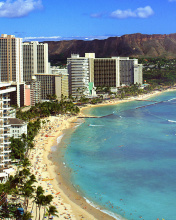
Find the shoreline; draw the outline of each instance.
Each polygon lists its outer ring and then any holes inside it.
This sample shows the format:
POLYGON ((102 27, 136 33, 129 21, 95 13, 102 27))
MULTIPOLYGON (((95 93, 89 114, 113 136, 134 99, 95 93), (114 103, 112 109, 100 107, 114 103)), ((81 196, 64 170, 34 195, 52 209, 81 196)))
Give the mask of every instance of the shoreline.
POLYGON ((102 107, 108 105, 114 105, 122 103, 129 102, 137 100, 141 100, 141 99, 145 100, 151 97, 159 95, 165 92, 174 91, 176 91, 176 87, 172 88, 171 88, 161 91, 153 91, 149 93, 145 94, 142 94, 137 96, 133 96, 128 98, 122 99, 118 99, 108 100, 101 103, 95 104, 89 104, 85 106, 81 107, 80 112, 83 116, 87 116, 83 114, 83 112, 85 109, 97 107, 102 107))
MULTIPOLYGON (((45 195, 50 194, 54 196, 54 198, 51 205, 55 205, 59 213, 58 212, 59 217, 54 217, 54 219, 71 219, 75 220, 80 219, 88 219, 92 220, 97 219, 106 219, 113 220, 114 218, 104 213, 88 204, 84 198, 83 198, 74 191, 62 177, 61 172, 62 168, 57 165, 52 159, 54 151, 50 150, 57 145, 57 138, 63 135, 64 130, 72 127, 70 123, 77 120, 76 116, 71 117, 63 116, 59 117, 55 116, 51 116, 46 120, 50 120, 49 124, 43 129, 42 128, 35 138, 35 147, 30 153, 29 159, 30 159, 32 166, 30 170, 36 177, 37 181, 36 186, 42 186, 45 192, 45 195), (55 127, 58 126, 58 122, 60 124, 58 128, 55 127), (45 179, 47 181, 41 181, 45 179), (51 130, 48 129, 50 126, 51 130)), ((32 204, 32 200, 30 200, 29 205, 28 211, 31 211, 32 206, 34 211, 36 206, 32 204)), ((32 213, 33 217, 32 219, 35 219, 36 215, 35 211, 32 213)), ((41 217, 43 214, 43 210, 41 210, 41 217)))
MULTIPOLYGON (((158 95, 164 92, 175 91, 175 89, 168 89, 163 91, 154 91, 154 92, 122 100, 109 100, 103 103, 98 104, 94 105, 89 105, 82 107, 80 113, 76 116, 50 116, 48 119, 51 121, 41 129, 39 133, 35 138, 35 148, 31 152, 30 159, 32 166, 31 170, 35 175, 38 181, 37 185, 41 185, 45 190, 46 194, 48 193, 54 195, 54 198, 52 204, 56 206, 59 213, 59 218, 54 216, 54 219, 90 219, 113 219, 126 220, 118 214, 116 218, 102 212, 101 207, 100 210, 87 203, 87 201, 79 195, 73 187, 66 181, 62 175, 63 172, 65 172, 64 164, 54 162, 53 158, 56 156, 58 159, 58 155, 55 155, 54 147, 59 147, 57 143, 57 138, 65 134, 69 130, 67 129, 75 127, 75 124, 80 116, 85 116, 83 111, 88 108, 97 107, 101 107, 107 105, 115 105, 120 103, 138 100, 142 99, 144 100, 156 95, 158 95), (42 181, 42 177, 44 179, 48 178, 50 180, 42 181), (45 136, 47 132, 48 137, 45 136)), ((32 213, 34 218, 35 213, 32 213)))

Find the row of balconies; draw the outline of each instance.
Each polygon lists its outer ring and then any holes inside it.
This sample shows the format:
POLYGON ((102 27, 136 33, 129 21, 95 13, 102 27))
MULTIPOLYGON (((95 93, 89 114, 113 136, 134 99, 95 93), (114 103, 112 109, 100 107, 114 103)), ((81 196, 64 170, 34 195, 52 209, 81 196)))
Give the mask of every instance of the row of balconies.
POLYGON ((6 148, 10 143, 11 145, 11 142, 7 142, 7 140, 5 143, 5 141, 2 143, 0 143, 1 144, 5 145, 6 148), (7 146, 6 147, 6 145, 7 145, 7 146))
POLYGON ((3 157, 5 158, 1 157, 0 158, 0 164, 4 163, 9 162, 11 161, 10 157, 3 157))
POLYGON ((11 162, 4 164, 0 164, 0 172, 3 172, 4 169, 8 169, 10 164, 12 163, 11 162))
POLYGON ((9 143, 9 137, 4 138, 4 141, 1 135, 0 140, 0 144, 5 143, 5 145, 8 141, 9 143))
POLYGON ((0 150, 0 157, 5 156, 10 156, 11 150, 6 151, 4 150, 0 150))
POLYGON ((2 94, 0 97, 0 101, 9 101, 10 100, 10 96, 2 96, 2 94))
POLYGON ((80 82, 89 82, 89 80, 84 78, 83 79, 75 80, 77 79, 73 80, 72 81, 71 83, 80 82))
POLYGON ((75 70, 73 71, 72 71, 71 75, 73 76, 78 75, 82 76, 83 75, 88 75, 89 77, 89 71, 87 70, 75 70))
POLYGON ((76 84, 71 86, 73 87, 71 88, 79 88, 84 87, 88 87, 88 85, 84 84, 85 85, 81 84, 76 84))
POLYGON ((7 151, 3 150, 0 150, 0 156, 1 160, 3 156, 4 157, 7 158, 5 159, 10 158, 10 154, 11 150, 7 151))

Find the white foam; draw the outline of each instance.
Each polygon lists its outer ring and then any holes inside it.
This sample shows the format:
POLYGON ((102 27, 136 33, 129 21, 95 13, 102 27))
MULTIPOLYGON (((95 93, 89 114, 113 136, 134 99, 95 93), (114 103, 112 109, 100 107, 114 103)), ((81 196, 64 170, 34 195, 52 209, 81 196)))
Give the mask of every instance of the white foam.
POLYGON ((96 125, 90 124, 87 126, 105 126, 103 125, 96 125))
POLYGON ((168 122, 176 123, 176 121, 172 120, 168 120, 168 122))
POLYGON ((57 143, 58 145, 61 141, 64 135, 63 133, 61 136, 57 137, 57 143))
POLYGON ((123 220, 121 219, 123 218, 118 215, 109 211, 100 209, 100 208, 96 206, 93 202, 89 201, 86 197, 83 197, 89 205, 90 205, 95 208, 108 215, 116 219, 117 220, 123 220))
POLYGON ((173 100, 176 100, 176 98, 171 98, 173 99, 168 100, 169 102, 173 100))
POLYGON ((78 123, 75 127, 75 128, 80 126, 82 123, 78 123))

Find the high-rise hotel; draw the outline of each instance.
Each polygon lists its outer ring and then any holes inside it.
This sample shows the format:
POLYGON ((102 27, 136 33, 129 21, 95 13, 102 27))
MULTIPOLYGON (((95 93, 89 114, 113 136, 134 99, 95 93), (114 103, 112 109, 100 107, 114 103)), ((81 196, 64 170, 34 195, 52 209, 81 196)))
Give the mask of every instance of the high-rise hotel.
POLYGON ((67 62, 69 77, 69 91, 70 95, 75 96, 80 96, 81 94, 88 95, 93 91, 93 86, 98 87, 110 87, 117 88, 123 85, 137 84, 142 84, 143 80, 142 68, 142 64, 138 64, 138 59, 131 59, 128 57, 123 57, 101 58, 95 58, 95 53, 86 53, 84 57, 79 57, 79 54, 72 54, 71 58, 67 58, 67 62))
POLYGON ((2 34, 0 38, 0 81, 3 82, 10 82, 16 87, 16 91, 13 95, 12 104, 20 106, 24 106, 24 93, 23 72, 23 59, 22 42, 22 38, 17 38, 13 35, 2 34), (21 92, 21 96, 20 98, 20 94, 21 92))
POLYGON ((34 74, 41 73, 48 73, 49 64, 48 61, 48 44, 44 43, 40 43, 37 41, 34 41, 30 42, 24 42, 23 45, 23 78, 26 83, 31 83, 32 79, 32 76, 34 76, 34 74))
POLYGON ((10 146, 10 140, 9 142, 10 134, 10 129, 9 118, 11 117, 9 113, 10 109, 10 93, 14 92, 16 89, 15 87, 11 87, 11 83, 0 83, 0 182, 4 182, 6 181, 8 177, 10 172, 10 168, 9 167, 11 163, 10 154, 11 151, 10 146))

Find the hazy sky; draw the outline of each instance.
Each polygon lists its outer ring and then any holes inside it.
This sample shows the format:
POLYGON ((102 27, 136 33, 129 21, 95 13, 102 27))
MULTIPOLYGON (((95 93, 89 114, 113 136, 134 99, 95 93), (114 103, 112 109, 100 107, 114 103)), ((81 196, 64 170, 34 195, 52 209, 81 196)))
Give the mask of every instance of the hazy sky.
POLYGON ((165 34, 176 33, 176 0, 85 0, 7 0, 0 0, 0 33, 12 34, 18 37, 22 37, 25 40, 45 40, 74 39, 92 39, 96 38, 100 39, 109 37, 110 36, 120 36, 126 34, 138 33, 147 34, 165 34))

